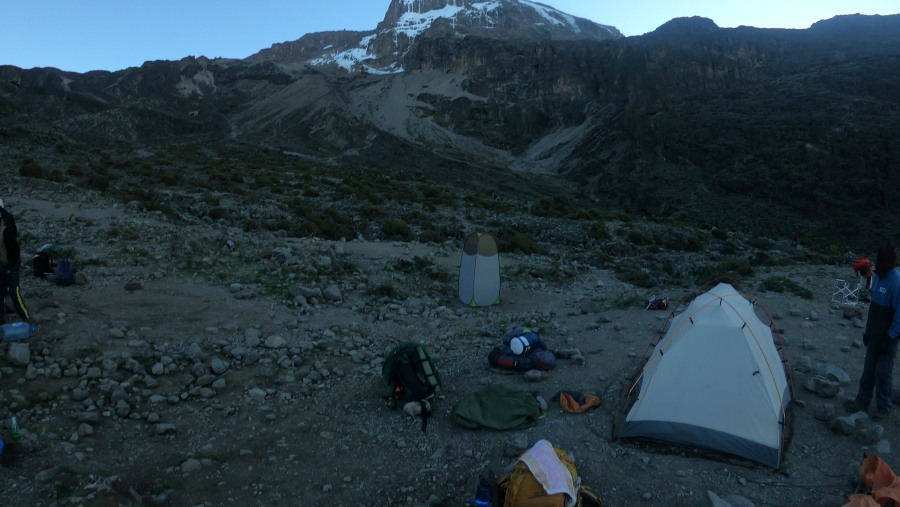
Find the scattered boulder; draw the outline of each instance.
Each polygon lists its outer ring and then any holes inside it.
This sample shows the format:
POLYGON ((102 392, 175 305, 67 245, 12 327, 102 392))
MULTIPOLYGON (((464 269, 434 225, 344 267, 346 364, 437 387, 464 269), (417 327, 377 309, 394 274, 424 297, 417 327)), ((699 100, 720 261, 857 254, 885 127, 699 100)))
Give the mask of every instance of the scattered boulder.
POLYGON ((851 380, 849 375, 841 368, 833 364, 821 364, 816 370, 816 375, 826 378, 834 382, 836 382, 841 386, 846 386, 850 384, 851 380))

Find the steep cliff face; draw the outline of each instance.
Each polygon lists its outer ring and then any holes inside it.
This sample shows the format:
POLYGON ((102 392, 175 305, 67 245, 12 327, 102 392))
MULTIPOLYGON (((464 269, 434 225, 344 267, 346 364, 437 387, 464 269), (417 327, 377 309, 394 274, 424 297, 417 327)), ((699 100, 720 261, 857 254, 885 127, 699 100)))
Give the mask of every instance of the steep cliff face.
POLYGON ((320 57, 330 51, 343 51, 357 46, 361 40, 373 34, 371 31, 336 31, 307 34, 295 41, 273 44, 270 48, 262 50, 244 60, 255 63, 272 62, 289 67, 301 68, 310 61, 320 57))
MULTIPOLYGON (((416 153, 425 167, 451 165, 560 174, 574 181, 600 204, 633 213, 748 223, 748 227, 785 228, 787 215, 810 221, 832 214, 849 235, 865 219, 860 213, 888 213, 900 208, 900 199, 890 189, 900 188, 900 175, 890 169, 900 163, 895 132, 900 131, 900 16, 848 16, 820 23, 807 30, 721 29, 705 18, 675 19, 641 38, 557 37, 544 30, 553 25, 540 5, 524 1, 460 2, 395 2, 377 31, 316 34, 273 47, 243 61, 186 58, 177 62, 152 62, 118 72, 67 73, 51 69, 0 68, 0 140, 16 131, 86 143, 160 143, 218 139, 280 148, 321 158, 385 161, 384 153, 416 153), (450 9, 466 16, 433 16, 425 29, 406 39, 398 36, 405 19, 450 9), (360 36, 369 40, 364 59, 325 63, 334 48, 356 47, 360 36), (471 21, 470 13, 490 2, 496 24, 471 21), (524 24, 518 16, 538 16, 524 24), (756 211, 735 214, 734 208, 756 211)), ((576 35, 578 21, 564 30, 576 35)))

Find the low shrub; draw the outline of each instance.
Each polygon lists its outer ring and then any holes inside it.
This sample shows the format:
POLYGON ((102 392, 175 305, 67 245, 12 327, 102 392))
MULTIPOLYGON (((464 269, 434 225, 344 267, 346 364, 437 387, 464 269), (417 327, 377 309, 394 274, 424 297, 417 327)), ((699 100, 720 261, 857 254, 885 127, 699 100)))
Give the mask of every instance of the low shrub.
POLYGON ((731 275, 752 276, 754 272, 753 268, 748 262, 741 260, 730 260, 719 263, 707 265, 698 269, 694 272, 696 283, 701 285, 707 283, 711 280, 731 275))
POLYGON ((213 207, 208 213, 209 217, 214 220, 219 220, 228 217, 227 210, 221 207, 213 207))
POLYGON ((605 221, 601 219, 598 219, 591 222, 588 233, 591 238, 599 240, 603 240, 610 239, 611 235, 605 221))
POLYGON ((782 276, 773 276, 761 281, 759 285, 759 290, 764 291, 784 293, 787 292, 796 295, 805 299, 813 299, 813 293, 809 289, 794 281, 782 276))
POLYGON ((728 233, 725 231, 714 227, 710 232, 712 238, 717 240, 724 241, 728 239, 728 233))
POLYGON ((27 158, 22 161, 19 172, 20 176, 34 178, 44 178, 44 170, 37 162, 29 158, 27 158))
POLYGON ((386 239, 393 240, 411 241, 413 238, 413 234, 409 226, 403 220, 396 218, 390 218, 383 223, 382 231, 386 239))
POLYGON ((517 231, 510 232, 512 233, 502 235, 499 241, 499 245, 500 251, 509 252, 518 252, 526 254, 544 254, 547 252, 537 242, 521 232, 517 231))
POLYGON ((391 298, 396 298, 397 294, 397 290, 392 286, 388 284, 383 284, 370 290, 366 293, 371 296, 391 298))

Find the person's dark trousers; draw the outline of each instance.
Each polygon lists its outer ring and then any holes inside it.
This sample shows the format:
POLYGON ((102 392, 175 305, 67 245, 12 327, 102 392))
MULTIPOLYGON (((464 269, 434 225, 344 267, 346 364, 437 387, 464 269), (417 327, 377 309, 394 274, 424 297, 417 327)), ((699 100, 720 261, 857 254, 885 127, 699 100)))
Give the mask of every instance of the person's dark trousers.
POLYGON ((863 371, 856 400, 861 407, 868 407, 872 399, 874 390, 877 410, 882 413, 890 411, 892 404, 892 377, 893 365, 898 346, 898 340, 892 340, 885 337, 881 340, 873 340, 867 347, 863 371))
POLYGON ((0 323, 5 322, 5 298, 8 293, 13 301, 13 306, 20 319, 24 321, 30 320, 30 316, 24 303, 19 284, 19 270, 10 270, 6 268, 0 268, 0 304, 2 307, 0 313, 0 323))

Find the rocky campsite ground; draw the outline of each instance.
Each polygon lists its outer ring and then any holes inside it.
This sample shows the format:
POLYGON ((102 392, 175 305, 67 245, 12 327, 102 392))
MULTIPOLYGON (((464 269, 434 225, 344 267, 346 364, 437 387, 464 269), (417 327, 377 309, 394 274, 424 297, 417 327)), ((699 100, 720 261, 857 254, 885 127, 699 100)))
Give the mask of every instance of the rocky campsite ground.
MULTIPOLYGON (((840 400, 852 394, 865 356, 860 339, 866 305, 850 307, 831 302, 832 279, 850 274, 845 265, 799 265, 763 267, 741 282, 741 288, 756 295, 784 332, 793 375, 792 438, 779 471, 720 455, 611 439, 632 375, 648 345, 666 321, 666 312, 645 310, 641 302, 653 293, 619 280, 612 271, 586 266, 561 279, 517 276, 532 265, 564 265, 560 253, 548 255, 500 254, 504 277, 500 304, 484 308, 467 308, 455 298, 460 242, 429 244, 365 240, 333 241, 291 238, 204 223, 175 225, 161 215, 112 202, 90 193, 50 191, 23 181, 3 189, 6 206, 17 216, 26 253, 48 241, 65 249, 75 260, 80 279, 76 286, 64 287, 23 275, 22 290, 41 330, 24 344, 3 346, 0 358, 0 414, 3 440, 10 441, 10 417, 16 416, 22 433, 0 474, 3 504, 45 506, 92 505, 339 505, 356 506, 469 505, 481 471, 503 472, 523 450, 542 438, 572 453, 584 482, 599 492, 607 506, 670 505, 841 506, 855 489, 861 457, 874 452, 891 464, 897 424, 845 419, 840 400), (420 431, 419 421, 389 408, 382 398, 381 360, 394 345, 411 340, 425 343, 443 377, 443 387, 427 432, 420 431), (547 416, 529 429, 505 432, 465 430, 451 424, 451 409, 458 400, 492 382, 535 393, 548 402, 547 416), (523 324, 536 327, 550 348, 574 351, 538 382, 488 369, 487 355, 507 329, 523 324), (278 265, 277 277, 303 273, 289 294, 274 294, 261 283, 241 282, 243 271, 259 265, 278 265), (562 411, 551 395, 566 387, 601 396, 601 407, 576 416, 562 411), (786 292, 758 292, 759 282, 769 276, 782 276, 813 292, 811 300, 786 292)), ((675 300, 687 295, 692 288, 664 288, 675 300)))

